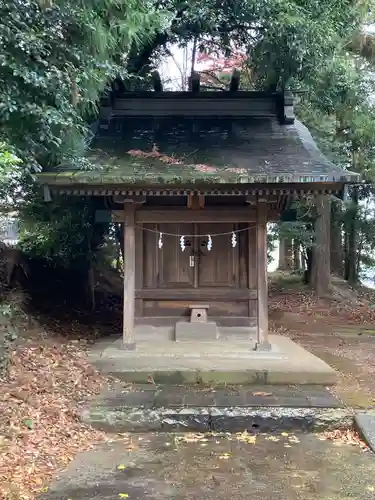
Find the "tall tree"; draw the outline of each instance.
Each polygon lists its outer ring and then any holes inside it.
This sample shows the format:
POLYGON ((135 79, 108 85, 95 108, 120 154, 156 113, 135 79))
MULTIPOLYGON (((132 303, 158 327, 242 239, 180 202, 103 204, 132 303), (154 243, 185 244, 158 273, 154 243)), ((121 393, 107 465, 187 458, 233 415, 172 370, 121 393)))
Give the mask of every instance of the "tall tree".
POLYGON ((279 259, 278 268, 279 270, 290 271, 293 269, 293 250, 292 241, 291 237, 283 235, 279 239, 279 259))
POLYGON ((336 276, 343 277, 344 273, 344 267, 343 269, 344 261, 342 226, 342 204, 340 199, 335 198, 331 200, 331 217, 330 240, 330 250, 331 270, 332 274, 335 274, 336 276))
POLYGON ((314 244, 312 247, 312 260, 311 279, 310 283, 318 295, 322 295, 328 293, 330 288, 330 255, 329 251, 330 239, 330 201, 328 195, 318 195, 315 200, 316 206, 316 214, 314 224, 315 239, 314 244))
POLYGON ((291 79, 304 80, 336 52, 338 44, 355 29, 359 26, 365 7, 349 0, 343 0, 333 6, 331 0, 257 0, 222 2, 215 0, 205 0, 201 2, 185 3, 175 0, 164 0, 163 7, 174 15, 170 25, 165 24, 165 30, 157 32, 140 50, 132 49, 128 62, 128 70, 137 73, 150 66, 154 57, 169 43, 178 43, 182 45, 197 39, 199 52, 229 56, 240 53, 246 54, 256 75, 255 86, 265 88, 284 87, 291 79))

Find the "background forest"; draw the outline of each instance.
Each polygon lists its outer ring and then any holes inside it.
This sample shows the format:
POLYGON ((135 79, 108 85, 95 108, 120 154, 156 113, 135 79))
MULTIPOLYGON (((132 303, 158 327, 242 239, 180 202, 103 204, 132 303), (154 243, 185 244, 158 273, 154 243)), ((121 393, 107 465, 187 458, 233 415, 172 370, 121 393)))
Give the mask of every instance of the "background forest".
POLYGON ((55 199, 47 205, 35 181, 35 174, 49 166, 63 162, 76 162, 84 169, 94 168, 85 156, 90 145, 90 126, 97 118, 99 98, 113 79, 129 88, 151 88, 151 73, 173 59, 177 49, 189 54, 183 67, 179 66, 179 88, 186 88, 189 74, 203 65, 202 80, 207 88, 226 88, 231 68, 238 67, 242 71, 241 88, 267 90, 289 89, 297 94, 297 117, 308 126, 323 152, 334 162, 362 175, 363 184, 351 188, 339 198, 326 196, 297 200, 291 212, 284 214, 280 223, 269 228, 269 253, 279 241, 279 268, 297 273, 320 295, 329 292, 331 272, 355 285, 375 266, 375 194, 373 185, 375 172, 375 120, 374 91, 375 38, 372 34, 373 6, 371 1, 291 0, 202 1, 150 0, 0 0, 0 197, 2 214, 15 213, 19 224, 19 247, 27 258, 55 271, 68 270, 93 287, 93 269, 121 269, 121 227, 94 223, 95 210, 94 201, 83 199, 55 199))

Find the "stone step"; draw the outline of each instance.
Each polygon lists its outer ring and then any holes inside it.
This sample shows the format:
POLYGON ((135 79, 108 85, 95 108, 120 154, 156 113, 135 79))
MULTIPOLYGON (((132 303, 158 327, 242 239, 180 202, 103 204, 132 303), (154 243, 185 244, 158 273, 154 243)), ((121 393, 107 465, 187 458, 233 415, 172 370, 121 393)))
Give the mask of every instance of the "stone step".
POLYGON ((326 429, 347 428, 353 425, 353 414, 324 387, 314 386, 263 386, 227 388, 219 387, 195 388, 183 386, 160 386, 150 384, 137 385, 124 389, 119 386, 113 391, 103 395, 89 408, 85 410, 82 415, 84 421, 99 429, 109 432, 145 432, 154 431, 241 432, 246 430, 250 432, 270 432, 281 429, 286 430, 320 431, 326 429))

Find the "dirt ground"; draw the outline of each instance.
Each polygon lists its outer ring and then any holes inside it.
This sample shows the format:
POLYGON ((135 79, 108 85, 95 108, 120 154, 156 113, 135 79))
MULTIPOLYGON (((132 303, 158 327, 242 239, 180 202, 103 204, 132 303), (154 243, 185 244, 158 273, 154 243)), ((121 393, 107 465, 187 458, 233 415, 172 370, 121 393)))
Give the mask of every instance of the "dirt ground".
POLYGON ((325 361, 340 373, 338 385, 331 390, 348 405, 357 408, 370 408, 375 407, 375 296, 373 291, 366 289, 352 290, 345 284, 338 282, 334 288, 335 293, 331 296, 326 298, 317 298, 302 286, 299 282, 285 283, 285 279, 280 279, 270 285, 269 312, 271 330, 288 336, 325 361))

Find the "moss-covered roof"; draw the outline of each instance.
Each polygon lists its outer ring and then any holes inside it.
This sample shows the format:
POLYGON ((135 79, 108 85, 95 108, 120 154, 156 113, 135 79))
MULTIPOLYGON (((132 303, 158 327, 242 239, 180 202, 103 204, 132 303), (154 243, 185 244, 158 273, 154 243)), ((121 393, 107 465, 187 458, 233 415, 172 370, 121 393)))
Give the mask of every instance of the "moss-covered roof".
POLYGON ((358 180, 358 176, 332 164, 319 150, 307 128, 298 121, 291 125, 281 125, 276 118, 229 119, 225 118, 166 118, 160 119, 129 117, 114 117, 110 120, 97 123, 95 136, 88 154, 93 170, 81 171, 74 165, 61 165, 53 171, 40 174, 40 181, 52 185, 88 185, 117 184, 127 185, 219 183, 279 183, 352 182, 358 180))

